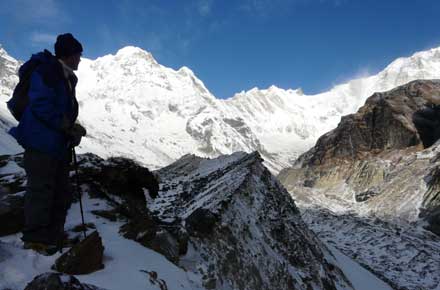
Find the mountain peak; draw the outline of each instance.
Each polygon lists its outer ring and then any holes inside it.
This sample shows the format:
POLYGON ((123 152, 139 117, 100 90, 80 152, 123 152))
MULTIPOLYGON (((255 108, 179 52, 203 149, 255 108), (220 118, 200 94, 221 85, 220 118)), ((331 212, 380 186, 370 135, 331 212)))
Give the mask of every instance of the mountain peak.
POLYGON ((17 60, 16 60, 10 56, 7 52, 0 43, 0 57, 8 61, 9 62, 11 62, 15 64, 18 63, 17 60))
POLYGON ((125 58, 136 58, 143 59, 151 61, 155 63, 157 63, 153 56, 150 52, 146 51, 141 48, 134 46, 127 46, 118 50, 116 54, 116 57, 125 58))

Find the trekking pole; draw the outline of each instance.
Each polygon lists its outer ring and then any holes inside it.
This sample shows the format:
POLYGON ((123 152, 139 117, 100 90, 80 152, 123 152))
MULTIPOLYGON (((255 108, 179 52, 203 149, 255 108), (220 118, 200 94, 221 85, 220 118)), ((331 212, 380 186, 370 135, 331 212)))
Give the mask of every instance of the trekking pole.
POLYGON ((75 174, 76 188, 79 199, 82 222, 82 226, 83 228, 84 240, 86 237, 86 228, 84 218, 83 206, 82 201, 82 195, 80 189, 79 183, 78 166, 76 153, 74 147, 72 147, 74 165, 75 169, 75 174))

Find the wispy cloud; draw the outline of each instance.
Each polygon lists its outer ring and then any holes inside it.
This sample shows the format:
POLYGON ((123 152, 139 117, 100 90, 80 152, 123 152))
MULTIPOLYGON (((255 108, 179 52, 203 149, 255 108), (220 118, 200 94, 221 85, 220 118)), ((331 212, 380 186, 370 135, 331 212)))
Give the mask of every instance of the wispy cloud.
POLYGON ((270 16, 274 14, 281 13, 285 13, 293 9, 297 9, 300 5, 317 4, 328 4, 333 5, 337 7, 341 6, 351 0, 242 0, 238 5, 238 9, 244 12, 261 16, 270 16))
POLYGON ((32 33, 30 40, 34 46, 39 46, 43 44, 43 45, 52 44, 54 43, 56 39, 56 35, 47 33, 37 32, 32 33))
POLYGON ((41 0, 37 1, 33 0, 2 0, 2 5, 0 15, 5 14, 12 15, 16 21, 23 23, 50 23, 54 21, 64 21, 68 19, 68 18, 59 6, 56 0, 41 0))
POLYGON ((197 9, 200 15, 205 17, 209 15, 211 12, 214 0, 198 0, 197 5, 197 9))

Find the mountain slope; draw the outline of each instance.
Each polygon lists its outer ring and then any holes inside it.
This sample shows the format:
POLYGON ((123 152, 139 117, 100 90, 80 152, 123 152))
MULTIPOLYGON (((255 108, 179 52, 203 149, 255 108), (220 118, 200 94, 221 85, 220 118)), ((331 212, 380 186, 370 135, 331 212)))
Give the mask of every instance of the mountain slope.
MULTIPOLYGON (((91 154, 79 156, 80 181, 84 196, 85 218, 87 222, 93 222, 101 235, 105 249, 104 268, 89 274, 78 276, 78 280, 111 290, 132 289, 162 289, 190 290, 195 289, 238 289, 242 290, 301 289, 345 290, 354 289, 346 276, 339 267, 347 268, 347 263, 358 269, 357 277, 350 275, 353 282, 366 281, 380 286, 379 290, 391 290, 388 286, 335 251, 335 255, 309 231, 302 220, 294 203, 287 192, 263 165, 259 153, 247 154, 241 152, 211 160, 188 155, 157 172, 161 179, 159 197, 152 201, 142 190, 144 176, 130 173, 144 171, 131 160, 115 159, 103 160, 91 154), (169 255, 177 248, 176 256, 169 255)), ((0 289, 21 290, 34 276, 49 271, 57 256, 45 257, 23 248, 18 233, 0 237, 0 289)), ((4 157, 0 166, 0 184, 12 190, 2 194, 1 205, 9 198, 22 199, 22 183, 25 171, 20 167, 22 155, 4 157)), ((81 222, 79 205, 77 201, 69 211, 66 228, 70 235, 79 235, 72 229, 81 222)), ((4 216, 0 214, 0 222, 5 223, 4 216)))
POLYGON ((337 128, 321 136, 314 147, 299 157, 294 167, 282 171, 278 177, 290 192, 299 206, 308 225, 323 239, 388 281, 397 289, 437 289, 440 282, 438 274, 440 270, 440 238, 434 234, 440 235, 439 223, 440 219, 439 171, 440 147, 438 143, 424 150, 422 140, 425 136, 419 132, 413 122, 413 115, 421 110, 434 97, 440 95, 440 80, 435 80, 414 81, 386 92, 373 94, 357 112, 343 117, 337 128))
MULTIPOLYGON (((169 164, 185 154, 192 153, 205 157, 213 157, 238 151, 251 152, 255 150, 259 151, 271 171, 275 173, 292 165, 295 159, 313 145, 319 136, 336 127, 342 116, 356 111, 373 92, 387 90, 415 79, 440 78, 440 48, 417 53, 408 58, 397 59, 377 75, 355 80, 336 86, 330 91, 315 95, 305 95, 299 90, 284 90, 273 86, 265 90, 254 89, 240 93, 227 100, 216 99, 190 69, 184 67, 178 70, 167 68, 157 63, 151 54, 135 47, 126 47, 116 53, 93 60, 83 59, 78 72, 79 80, 77 95, 81 106, 80 120, 87 127, 89 134, 82 146, 82 152, 91 151, 104 157, 121 155, 133 158, 153 168, 158 168, 169 164)), ((0 55, 1 63, 8 63, 0 68, 2 79, 0 100, 6 100, 17 78, 13 76, 18 64, 4 52, 0 55)), ((9 127, 11 121, 3 104, 0 104, 0 119, 9 127)))

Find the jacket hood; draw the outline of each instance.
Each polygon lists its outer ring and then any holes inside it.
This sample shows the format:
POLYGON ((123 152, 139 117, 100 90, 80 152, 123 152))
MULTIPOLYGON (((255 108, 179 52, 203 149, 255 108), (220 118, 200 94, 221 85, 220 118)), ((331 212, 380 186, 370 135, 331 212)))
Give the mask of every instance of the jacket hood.
POLYGON ((57 63, 57 59, 50 51, 46 50, 43 51, 32 55, 30 59, 21 66, 19 70, 19 77, 21 78, 26 71, 28 71, 28 68, 32 66, 36 63, 43 64, 52 65, 57 63))

